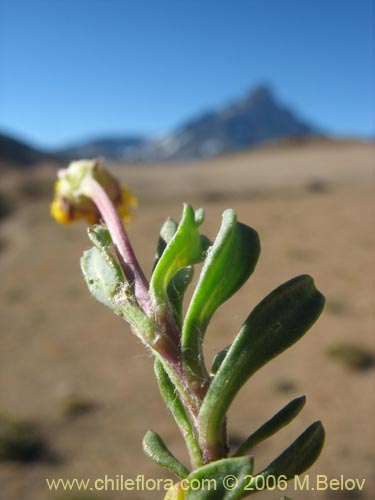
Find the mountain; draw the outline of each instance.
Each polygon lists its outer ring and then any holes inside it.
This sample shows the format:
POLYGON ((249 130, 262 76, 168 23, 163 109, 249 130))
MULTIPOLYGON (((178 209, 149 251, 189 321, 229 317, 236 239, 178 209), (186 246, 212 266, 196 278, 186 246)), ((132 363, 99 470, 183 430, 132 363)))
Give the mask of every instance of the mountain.
POLYGON ((296 114, 279 103, 269 88, 265 86, 261 86, 238 100, 215 111, 205 113, 187 122, 170 134, 147 142, 138 151, 138 159, 146 161, 177 160, 190 159, 216 156, 220 154, 238 151, 271 141, 279 140, 288 137, 304 137, 318 134, 318 130, 306 122, 297 117, 296 114))
POLYGON ((66 159, 103 156, 108 159, 120 161, 140 161, 149 162, 175 160, 185 160, 216 156, 225 153, 235 152, 264 143, 289 137, 300 138, 318 134, 318 130, 298 117, 295 113, 279 103, 270 88, 266 86, 260 86, 240 99, 218 109, 204 113, 184 123, 169 134, 149 139, 137 137, 102 138, 71 146, 56 153, 66 159))
POLYGON ((269 142, 289 138, 298 139, 320 134, 319 130, 297 116, 295 112, 280 103, 268 86, 260 86, 241 98, 215 110, 207 112, 187 121, 166 135, 149 139, 141 136, 103 137, 75 144, 48 155, 26 144, 6 136, 0 134, 0 160, 16 164, 28 165, 47 160, 56 159, 65 162, 81 158, 103 157, 110 160, 132 162, 137 161, 148 162, 197 159, 235 152, 269 142))
POLYGON ((0 164, 5 164, 15 166, 31 166, 45 161, 49 161, 54 159, 52 155, 49 155, 41 151, 18 139, 14 138, 0 132, 0 164))
POLYGON ((143 147, 146 142, 146 139, 140 136, 127 136, 123 137, 113 137, 92 139, 86 142, 82 142, 56 151, 56 153, 61 159, 70 160, 81 158, 85 158, 102 157, 114 160, 132 159, 133 154, 137 155, 139 150, 143 147))

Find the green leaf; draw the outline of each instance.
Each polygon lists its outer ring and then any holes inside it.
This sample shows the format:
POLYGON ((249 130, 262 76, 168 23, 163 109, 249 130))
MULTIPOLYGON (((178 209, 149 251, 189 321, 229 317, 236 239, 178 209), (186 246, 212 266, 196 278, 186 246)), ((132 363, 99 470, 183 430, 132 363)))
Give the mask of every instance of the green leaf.
POLYGON ((324 306, 324 296, 315 288, 313 280, 310 276, 303 275, 295 278, 282 285, 272 292, 256 306, 243 325, 213 379, 201 407, 199 418, 201 425, 200 432, 202 439, 209 443, 213 444, 218 442, 224 417, 232 401, 237 393, 250 376, 266 363, 292 345, 309 329, 319 316, 324 306))
POLYGON ((178 328, 181 329, 183 321, 182 315, 183 305, 183 301, 185 293, 194 276, 194 270, 193 266, 187 266, 176 273, 176 274, 172 279, 168 286, 168 294, 169 300, 173 308, 174 316, 175 321, 178 328))
POLYGON ((155 325, 139 306, 131 288, 124 278, 120 267, 116 260, 109 251, 109 247, 111 243, 111 238, 107 229, 100 225, 96 225, 88 229, 88 234, 95 247, 85 251, 81 259, 81 267, 85 280, 92 295, 100 302, 109 307, 112 311, 121 316, 130 324, 134 333, 150 348, 154 348, 160 337, 155 330, 155 325))
MULTIPOLYGON (((193 209, 190 205, 185 205, 181 222, 179 224, 177 230, 167 245, 162 252, 152 275, 150 286, 150 293, 158 305, 163 305, 168 299, 167 291, 169 283, 178 271, 183 268, 199 262, 204 258, 205 249, 202 244, 202 240, 199 234, 198 229, 202 216, 195 220, 195 213, 193 209)), ((168 239, 172 232, 172 228, 170 228, 168 234, 168 239)), ((163 249, 160 246, 159 253, 163 249)))
POLYGON ((99 249, 96 246, 83 253, 81 260, 81 268, 86 282, 90 291, 94 298, 108 307, 117 314, 120 314, 120 310, 114 299, 116 294, 119 290, 124 281, 120 267, 110 253, 99 249))
POLYGON ((306 397, 302 396, 291 401, 283 408, 248 437, 242 445, 238 449, 233 456, 241 456, 246 454, 253 448, 261 442, 278 432, 282 428, 288 424, 299 414, 306 402, 306 397))
POLYGON ((108 229, 100 225, 95 225, 87 228, 89 238, 95 246, 99 249, 105 250, 110 246, 112 242, 110 234, 108 229))
POLYGON ((253 470, 253 461, 252 457, 237 457, 218 460, 210 463, 190 473, 186 480, 192 486, 185 491, 185 496, 186 500, 236 500, 242 497, 243 491, 249 481, 249 475, 251 475, 253 470), (236 483, 238 485, 232 490, 229 488, 236 483), (200 486, 199 490, 196 489, 200 486))
POLYGON ((160 236, 158 242, 155 258, 154 267, 155 268, 163 253, 168 244, 172 239, 177 230, 178 225, 175 221, 170 218, 168 218, 163 224, 160 231, 160 236))
POLYGON ((154 368, 156 377, 162 397, 165 402, 167 407, 172 414, 179 428, 187 446, 192 463, 194 467, 202 466, 202 455, 193 430, 182 403, 179 397, 176 389, 170 378, 164 368, 162 362, 157 359, 155 361, 154 368))
POLYGON ((237 222, 236 215, 233 210, 229 209, 223 213, 222 224, 214 243, 208 252, 199 280, 188 309, 183 328, 182 347, 185 369, 195 377, 201 380, 207 377, 202 362, 202 340, 208 324, 216 309, 239 289, 249 277, 254 269, 260 253, 260 246, 258 234, 252 229, 243 224, 237 222))
POLYGON ((210 372, 210 375, 213 376, 216 374, 227 354, 229 350, 230 346, 227 346, 216 354, 213 360, 210 372))
MULTIPOLYGON (((194 271, 193 266, 188 266, 179 270, 171 280, 168 286, 167 291, 168 297, 173 309, 174 319, 178 328, 182 328, 182 315, 183 299, 187 288, 193 279, 194 271)), ((179 225, 171 219, 167 219, 164 223, 161 229, 155 259, 154 270, 165 250, 175 234, 179 225)), ((204 218, 204 209, 197 209, 194 214, 194 220, 197 225, 202 225, 204 218)), ((202 253, 202 260, 204 252, 210 245, 210 241, 204 236, 200 234, 200 238, 202 253)))
MULTIPOLYGON (((185 292, 192 279, 194 271, 191 265, 178 271, 169 284, 167 291, 169 299, 173 309, 174 320, 178 328, 181 328, 182 322, 182 305, 185 292)), ((154 265, 154 270, 165 249, 177 231, 178 225, 174 220, 168 218, 162 226, 158 243, 157 248, 154 265)))
POLYGON ((143 442, 143 449, 145 454, 154 462, 169 470, 180 478, 185 478, 188 476, 189 472, 184 465, 179 462, 169 450, 160 436, 156 433, 152 431, 148 431, 144 437, 143 442))
POLYGON ((309 468, 317 459, 323 447, 325 436, 325 431, 320 421, 312 424, 278 457, 261 472, 255 476, 252 481, 255 487, 255 491, 259 491, 266 482, 264 478, 268 476, 272 476, 276 479, 283 475, 282 479, 289 480, 301 474, 309 468))

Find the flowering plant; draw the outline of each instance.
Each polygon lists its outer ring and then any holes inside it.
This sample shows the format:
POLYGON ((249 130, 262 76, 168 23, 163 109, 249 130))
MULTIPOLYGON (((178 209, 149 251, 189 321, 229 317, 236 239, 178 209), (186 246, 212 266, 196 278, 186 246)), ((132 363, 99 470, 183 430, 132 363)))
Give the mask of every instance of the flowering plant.
POLYGON ((205 213, 186 204, 179 224, 168 218, 161 229, 152 276, 147 280, 138 262, 121 219, 129 219, 136 201, 129 191, 121 189, 118 183, 98 162, 85 160, 72 163, 67 169, 60 171, 51 212, 55 219, 65 223, 84 217, 89 223, 88 235, 94 246, 83 254, 81 266, 85 280, 92 295, 129 323, 132 330, 155 356, 155 373, 162 396, 184 438, 190 457, 191 467, 187 468, 171 453, 157 432, 147 431, 143 441, 144 452, 152 460, 175 474, 180 480, 167 494, 167 499, 206 500, 233 500, 243 498, 268 486, 267 478, 288 480, 305 471, 318 457, 324 443, 324 430, 320 422, 313 423, 283 452, 264 469, 255 473, 252 449, 259 443, 277 432, 295 418, 305 404, 305 396, 294 399, 253 433, 231 455, 228 447, 226 414, 235 396, 247 380, 266 363, 299 340, 318 318, 324 306, 324 297, 315 287, 312 278, 306 275, 296 277, 278 287, 257 305, 247 318, 231 344, 217 354, 210 369, 206 365, 202 349, 205 332, 216 310, 244 284, 253 272, 260 253, 260 242, 255 230, 239 222, 233 210, 229 209, 224 212, 220 230, 213 244, 199 232, 205 213), (185 291, 193 279, 194 265, 203 262, 203 267, 185 315, 182 308, 185 291), (189 487, 202 479, 215 480, 215 490, 189 487), (232 478, 231 484, 226 483, 228 476, 232 478))

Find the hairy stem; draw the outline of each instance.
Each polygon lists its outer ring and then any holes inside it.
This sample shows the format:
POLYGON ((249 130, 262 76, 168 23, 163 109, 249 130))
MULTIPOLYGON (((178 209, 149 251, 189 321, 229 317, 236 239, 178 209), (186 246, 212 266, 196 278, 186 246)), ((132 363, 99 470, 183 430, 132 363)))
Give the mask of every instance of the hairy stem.
POLYGON ((134 287, 134 292, 139 304, 149 317, 151 313, 151 307, 148 290, 149 286, 148 282, 139 264, 121 220, 112 202, 109 198, 105 191, 98 182, 91 178, 85 180, 84 188, 87 196, 90 197, 97 207, 109 231, 123 270, 126 277, 132 287, 134 287))
MULTIPOLYGON (((210 444, 200 432, 199 417, 200 408, 209 385, 208 376, 203 377, 203 381, 191 380, 188 373, 183 369, 180 348, 181 334, 174 321, 168 308, 156 315, 161 332, 159 338, 152 347, 164 358, 166 369, 174 380, 184 406, 190 415, 202 453, 204 464, 227 456, 227 452, 224 426, 221 441, 210 444)), ((118 213, 105 191, 95 179, 90 178, 85 181, 84 192, 95 203, 109 231, 115 249, 125 276, 133 290, 139 305, 150 318, 154 316, 154 308, 150 300, 149 289, 149 284, 140 266, 118 213)))

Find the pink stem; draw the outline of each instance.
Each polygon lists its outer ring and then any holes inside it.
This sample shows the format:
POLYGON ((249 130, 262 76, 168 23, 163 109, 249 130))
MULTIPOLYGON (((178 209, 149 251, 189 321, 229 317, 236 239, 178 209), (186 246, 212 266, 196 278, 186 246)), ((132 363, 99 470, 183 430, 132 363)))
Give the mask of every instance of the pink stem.
POLYGON ((121 220, 112 202, 105 191, 96 180, 90 178, 85 181, 85 190, 97 207, 109 231, 114 246, 118 255, 123 270, 127 279, 134 290, 135 295, 139 304, 147 315, 151 316, 151 307, 149 295, 149 284, 139 264, 121 220))

